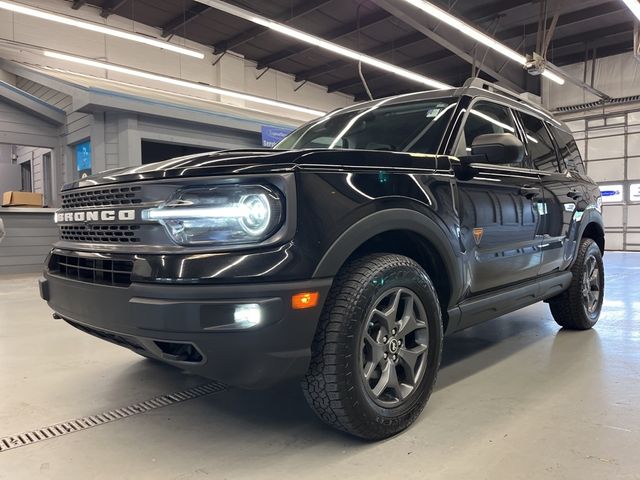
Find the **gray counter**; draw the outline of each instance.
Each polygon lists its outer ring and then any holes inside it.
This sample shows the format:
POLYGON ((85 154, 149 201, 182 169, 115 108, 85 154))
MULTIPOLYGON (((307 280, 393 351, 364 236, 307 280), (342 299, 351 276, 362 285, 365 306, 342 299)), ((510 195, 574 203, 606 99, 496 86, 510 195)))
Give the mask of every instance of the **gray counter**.
POLYGON ((6 233, 4 240, 0 242, 0 274, 36 272, 41 271, 47 254, 51 248, 51 244, 58 238, 58 231, 54 222, 54 215, 55 209, 45 208, 0 207, 0 217, 3 221, 6 233))

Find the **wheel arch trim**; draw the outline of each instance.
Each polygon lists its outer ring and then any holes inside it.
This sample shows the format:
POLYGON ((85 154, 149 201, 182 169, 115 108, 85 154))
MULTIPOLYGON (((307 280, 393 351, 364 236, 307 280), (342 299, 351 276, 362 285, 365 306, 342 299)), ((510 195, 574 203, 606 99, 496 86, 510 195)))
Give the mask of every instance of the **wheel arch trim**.
POLYGON ((402 208, 393 208, 371 214, 359 220, 342 233, 327 250, 322 257, 313 274, 313 278, 334 277, 347 260, 358 248, 377 235, 392 231, 408 231, 418 234, 433 245, 445 266, 451 289, 451 295, 450 302, 457 302, 461 295, 463 282, 461 263, 463 259, 456 257, 454 248, 443 229, 433 219, 416 211, 402 208))
POLYGON ((604 248, 606 244, 604 222, 602 216, 598 211, 593 208, 585 210, 585 211, 581 220, 578 234, 577 238, 578 244, 584 237, 584 232, 588 229, 590 225, 594 224, 599 230, 602 234, 603 245, 602 246, 602 252, 604 255, 604 248))

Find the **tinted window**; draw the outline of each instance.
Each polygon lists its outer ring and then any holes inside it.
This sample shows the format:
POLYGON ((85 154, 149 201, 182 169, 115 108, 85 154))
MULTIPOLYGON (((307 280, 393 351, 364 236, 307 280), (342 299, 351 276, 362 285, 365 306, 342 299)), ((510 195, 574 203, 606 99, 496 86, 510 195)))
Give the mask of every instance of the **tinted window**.
POLYGON ((464 127, 463 133, 457 151, 457 155, 468 155, 471 151, 471 147, 475 138, 481 135, 499 133, 506 133, 515 134, 516 130, 513 118, 508 108, 503 106, 487 102, 480 101, 474 104, 469 111, 464 127))
POLYGON ((398 104, 385 104, 390 100, 383 100, 360 109, 334 113, 308 123, 293 132, 274 148, 279 149, 297 149, 314 148, 404 151, 423 153, 436 153, 446 126, 454 108, 456 99, 420 101, 398 104))
POLYGON ((560 154, 563 160, 567 170, 581 174, 585 174, 584 166, 576 143, 571 134, 563 131, 555 127, 551 127, 554 133, 560 152, 560 154))
POLYGON ((537 169, 550 172, 559 172, 556 151, 551 137, 542 120, 524 113, 520 113, 525 131, 526 137, 527 147, 530 159, 537 169))

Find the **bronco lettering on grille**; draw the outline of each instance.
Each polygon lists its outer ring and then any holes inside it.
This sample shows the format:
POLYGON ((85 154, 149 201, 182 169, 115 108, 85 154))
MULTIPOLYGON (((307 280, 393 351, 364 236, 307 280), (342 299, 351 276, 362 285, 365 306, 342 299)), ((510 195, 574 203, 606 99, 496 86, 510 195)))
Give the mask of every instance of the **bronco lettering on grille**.
POLYGON ((102 210, 80 211, 65 212, 61 211, 56 212, 55 219, 55 223, 75 223, 98 222, 132 221, 136 220, 136 211, 132 209, 120 209, 118 210, 102 210))

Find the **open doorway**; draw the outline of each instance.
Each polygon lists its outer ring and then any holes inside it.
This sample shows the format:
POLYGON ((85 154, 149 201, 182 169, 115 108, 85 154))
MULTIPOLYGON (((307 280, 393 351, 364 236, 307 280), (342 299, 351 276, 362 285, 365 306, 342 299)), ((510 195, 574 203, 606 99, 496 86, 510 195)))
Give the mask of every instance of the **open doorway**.
POLYGON ((42 193, 44 206, 53 206, 52 150, 48 148, 42 148, 30 146, 5 144, 0 144, 0 194, 7 191, 20 191, 42 193))

